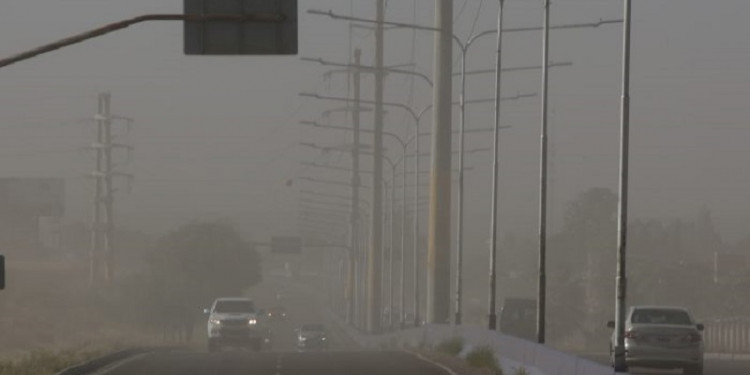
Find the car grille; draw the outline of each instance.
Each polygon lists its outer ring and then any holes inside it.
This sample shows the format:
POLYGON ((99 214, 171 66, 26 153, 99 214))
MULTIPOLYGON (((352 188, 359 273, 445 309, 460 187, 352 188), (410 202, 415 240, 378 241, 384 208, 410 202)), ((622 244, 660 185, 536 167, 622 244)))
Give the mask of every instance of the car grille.
POLYGON ((248 321, 244 319, 243 320, 233 319, 223 319, 225 320, 221 320, 221 322, 222 326, 231 327, 239 327, 243 326, 243 327, 248 325, 248 321))

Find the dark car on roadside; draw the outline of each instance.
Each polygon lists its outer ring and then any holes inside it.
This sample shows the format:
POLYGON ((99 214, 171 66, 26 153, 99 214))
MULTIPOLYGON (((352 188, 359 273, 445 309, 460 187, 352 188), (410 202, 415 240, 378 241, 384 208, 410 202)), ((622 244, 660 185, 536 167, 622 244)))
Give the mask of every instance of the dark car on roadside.
POLYGON ((287 312, 285 308, 282 306, 275 306, 270 308, 269 308, 267 312, 267 316, 270 321, 282 321, 286 320, 287 316, 287 312))
POLYGON ((536 300, 524 298, 506 298, 503 303, 499 317, 499 324, 500 332, 509 335, 533 341, 536 337, 536 323, 537 305, 536 300))

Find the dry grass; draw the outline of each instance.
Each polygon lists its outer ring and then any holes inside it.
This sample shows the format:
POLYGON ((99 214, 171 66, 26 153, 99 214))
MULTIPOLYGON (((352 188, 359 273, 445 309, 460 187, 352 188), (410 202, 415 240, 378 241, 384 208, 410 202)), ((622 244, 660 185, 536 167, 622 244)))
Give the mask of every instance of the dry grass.
POLYGON ((88 274, 85 263, 69 261, 41 261, 9 262, 7 266, 8 280, 6 289, 0 293, 0 357, 15 358, 29 352, 38 353, 67 353, 67 348, 108 346, 140 343, 150 344, 148 336, 138 333, 131 327, 107 315, 99 302, 99 298, 89 290, 87 282, 88 274))
POLYGON ((37 350, 15 357, 17 358, 0 360, 0 375, 53 375, 69 367, 83 363, 106 354, 115 349, 104 349, 106 348, 92 349, 81 348, 56 351, 48 350, 37 350))

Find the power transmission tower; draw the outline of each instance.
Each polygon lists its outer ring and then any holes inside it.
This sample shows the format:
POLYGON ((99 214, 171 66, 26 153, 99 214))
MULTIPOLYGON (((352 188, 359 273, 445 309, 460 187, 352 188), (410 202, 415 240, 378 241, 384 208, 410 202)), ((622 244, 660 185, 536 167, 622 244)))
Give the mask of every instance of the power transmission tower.
POLYGON ((95 118, 97 126, 97 140, 92 146, 96 153, 96 168, 92 175, 95 181, 95 192, 91 231, 90 268, 90 283, 93 287, 103 281, 108 284, 114 280, 116 260, 114 237, 115 228, 114 221, 114 194, 116 190, 114 186, 114 176, 128 177, 129 185, 132 180, 132 175, 116 172, 112 152, 114 148, 122 148, 132 151, 133 147, 129 145, 114 143, 113 138, 112 125, 114 119, 125 119, 129 124, 133 121, 128 118, 111 115, 111 93, 100 93, 98 97, 98 110, 95 118))

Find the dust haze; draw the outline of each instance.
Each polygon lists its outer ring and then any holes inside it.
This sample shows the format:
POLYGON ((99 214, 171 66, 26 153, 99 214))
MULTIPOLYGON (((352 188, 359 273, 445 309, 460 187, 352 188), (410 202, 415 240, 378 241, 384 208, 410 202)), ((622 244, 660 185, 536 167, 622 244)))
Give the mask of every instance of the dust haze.
MULTIPOLYGON (((3 254, 8 258, 8 289, 0 295, 0 353, 101 342, 170 342, 188 339, 178 324, 194 325, 193 341, 205 340, 203 308, 222 295, 257 295, 270 309, 295 277, 321 288, 322 298, 338 313, 343 312, 343 245, 348 239, 347 201, 310 196, 309 191, 332 196, 348 196, 350 154, 335 149, 351 145, 351 133, 300 125, 301 120, 346 127, 352 123, 345 104, 298 96, 301 91, 343 97, 352 95, 350 77, 299 57, 350 63, 354 47, 363 49, 362 64, 373 64, 375 43, 371 30, 306 12, 309 8, 374 19, 374 2, 335 0, 300 1, 300 55, 283 57, 191 57, 183 55, 181 23, 148 23, 0 70, 0 178, 57 177, 65 180, 65 215, 41 218, 38 235, 14 235, 18 225, 0 228, 3 254), (114 141, 134 146, 132 153, 115 151, 116 170, 134 176, 132 187, 118 179, 115 197, 117 277, 102 290, 89 288, 89 262, 95 159, 97 94, 110 92, 112 113, 134 121, 113 121, 114 141), (333 245, 306 247, 301 256, 277 256, 266 245, 280 234, 333 245), (321 145, 323 151, 304 146, 300 142, 321 145), (326 185, 309 179, 341 182, 326 185), (308 163, 342 168, 317 168, 308 163)), ((746 255, 750 242, 750 172, 747 155, 750 78, 746 0, 664 0, 638 2, 634 9, 632 95, 629 303, 683 305, 704 321, 750 314, 745 295, 750 289, 746 255)), ((549 330, 551 344, 570 350, 602 350, 611 334, 604 324, 613 314, 622 25, 552 32, 551 61, 573 65, 550 69, 550 143, 549 330)), ((536 298, 540 77, 538 69, 504 74, 503 95, 537 94, 503 104, 500 152, 498 297, 536 298)), ((144 13, 180 13, 181 0, 4 0, 0 6, 0 56, 7 56, 97 26, 144 13)), ((492 153, 480 151, 467 156, 465 216, 465 323, 486 324, 492 153)), ((402 65, 431 76, 434 37, 430 32, 396 29, 385 31, 385 65, 402 65)), ((561 0, 554 2, 552 24, 587 23, 622 17, 621 1, 561 0)), ((461 39, 495 27, 495 1, 455 0, 454 33, 461 39)), ((386 79, 386 100, 421 109, 433 102, 431 88, 420 80, 389 73, 386 79)), ((541 33, 529 32, 506 35, 504 64, 508 67, 538 65, 541 60, 541 33)), ((433 1, 389 1, 385 17, 392 21, 432 25, 433 1)), ((509 28, 541 25, 541 2, 508 0, 506 24, 509 28)), ((412 211, 403 218, 399 209, 393 217, 395 249, 399 251, 403 226, 407 270, 412 270, 412 211)), ((491 69, 495 60, 491 36, 473 45, 466 62, 469 70, 491 69)), ((479 74, 467 78, 467 100, 493 98, 493 75, 479 74)), ((386 130, 406 139, 414 131, 408 115, 396 108, 387 108, 386 130)), ((492 104, 468 105, 467 129, 492 127, 492 104)), ((397 318, 413 313, 411 271, 405 280, 406 306, 389 306, 397 318)), ((478 132, 466 136, 468 150, 492 147, 491 133, 478 132)), ((420 201, 428 201, 428 172, 420 176, 420 201)), ((363 98, 373 99, 372 76, 363 76, 363 98)), ((386 140, 386 153, 395 160, 400 157, 400 145, 386 140)), ((427 204, 420 208, 421 237, 426 237, 427 204)), ((372 112, 364 112, 363 128, 372 129, 372 112)), ((371 169, 372 158, 362 156, 362 170, 371 169)), ((430 149, 430 137, 420 137, 422 151, 430 149)), ((459 52, 454 48, 454 71, 458 72, 459 52)), ((394 200, 397 207, 404 201, 399 189, 394 200)), ((371 175, 363 173, 363 184, 372 185, 371 175)), ((453 107, 454 127, 458 126, 458 107, 453 107)), ((371 135, 365 132, 362 143, 371 144, 371 135)), ((363 189, 363 201, 370 201, 370 191, 363 189)), ((421 131, 430 131, 430 115, 421 131)), ((419 170, 431 166, 425 156, 419 170)), ((412 202, 411 185, 405 202, 412 202)))

